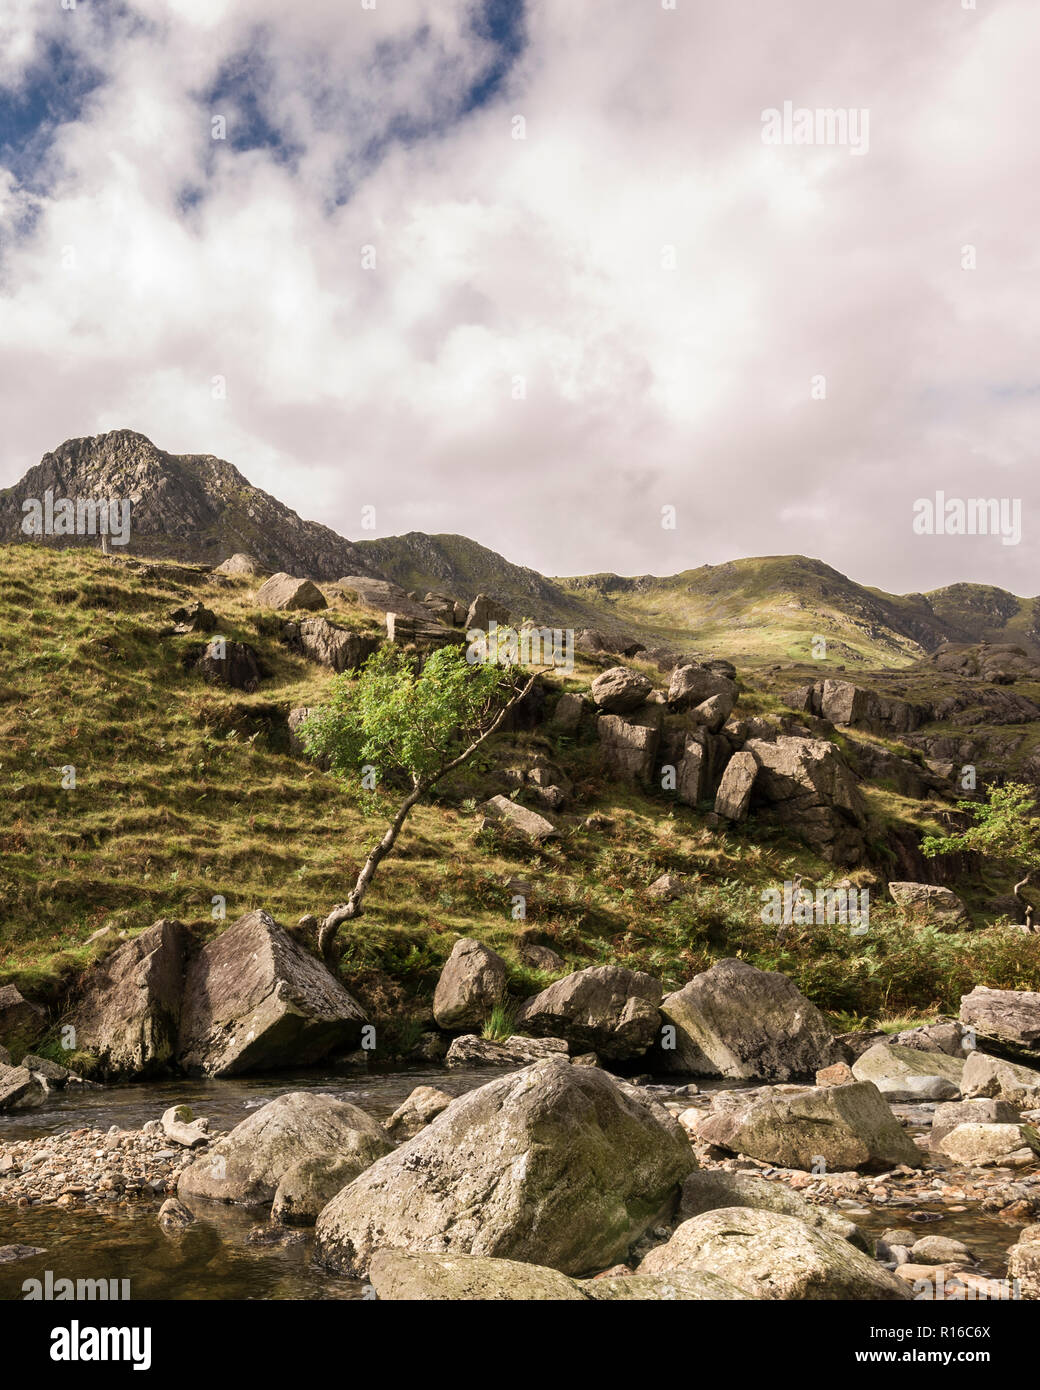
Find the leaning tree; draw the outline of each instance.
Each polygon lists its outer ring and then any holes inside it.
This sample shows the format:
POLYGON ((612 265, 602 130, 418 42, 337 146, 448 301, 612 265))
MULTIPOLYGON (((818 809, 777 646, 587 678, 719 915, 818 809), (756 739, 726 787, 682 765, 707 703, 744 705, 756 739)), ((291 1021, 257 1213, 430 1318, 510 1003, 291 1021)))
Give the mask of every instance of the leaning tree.
POLYGON ((520 667, 468 661, 462 647, 436 649, 421 666, 398 648, 384 647, 370 657, 356 678, 346 673, 333 679, 328 702, 312 714, 298 731, 308 755, 325 760, 331 772, 347 785, 357 787, 364 776, 408 788, 384 834, 369 853, 345 902, 335 905, 320 926, 318 944, 322 955, 329 959, 340 924, 361 916, 365 895, 380 863, 390 854, 410 812, 448 774, 467 761, 502 724, 507 714, 524 698, 538 677, 520 667))
POLYGON ((965 829, 951 835, 926 837, 922 842, 922 852, 928 857, 959 852, 974 852, 1006 865, 1015 872, 1024 874, 1014 886, 1014 895, 1023 908, 1025 928, 1033 930, 1033 906, 1022 896, 1022 891, 1040 869, 1040 822, 1034 792, 1029 786, 1012 781, 998 787, 990 787, 984 803, 965 801, 958 803, 958 809, 966 813, 973 822, 965 829))

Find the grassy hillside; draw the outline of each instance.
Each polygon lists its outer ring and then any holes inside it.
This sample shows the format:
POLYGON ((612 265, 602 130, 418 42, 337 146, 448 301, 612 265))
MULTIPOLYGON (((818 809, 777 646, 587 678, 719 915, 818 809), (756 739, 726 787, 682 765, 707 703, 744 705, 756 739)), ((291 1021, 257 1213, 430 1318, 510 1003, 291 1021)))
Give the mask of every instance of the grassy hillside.
MULTIPOLYGON (((290 707, 320 702, 331 673, 289 653, 279 640, 281 618, 254 608, 248 581, 224 580, 185 567, 133 565, 90 552, 21 545, 0 549, 0 983, 13 982, 56 1005, 97 948, 83 943, 103 925, 134 932, 166 914, 215 932, 210 901, 226 897, 228 919, 261 905, 290 928, 303 913, 322 913, 343 895, 368 847, 381 834, 386 806, 367 793, 347 794, 328 776, 289 751, 285 720, 290 707), (200 638, 160 636, 171 607, 197 596, 217 612, 223 635, 255 646, 268 674, 255 695, 208 685, 184 665, 200 638), (76 789, 62 789, 62 768, 75 767, 76 789)), ((1000 931, 943 935, 908 926, 877 894, 867 937, 853 938, 842 926, 795 929, 782 949, 759 919, 760 893, 799 872, 823 886, 841 877, 793 840, 755 822, 727 831, 710 829, 705 812, 679 807, 665 795, 647 798, 604 779, 594 736, 553 741, 542 732, 499 736, 481 765, 465 769, 435 805, 419 808, 370 893, 366 915, 344 934, 343 978, 380 1018, 393 1018, 404 1040, 426 1015, 439 967, 459 935, 475 935, 507 956, 517 998, 548 982, 519 963, 517 943, 520 927, 537 928, 573 968, 608 962, 652 970, 674 988, 718 956, 737 954, 792 974, 815 1000, 841 1020, 921 1014, 955 1004, 959 992, 979 982, 1015 988, 1040 984, 1040 941, 1000 931), (557 820, 562 838, 541 850, 480 827, 479 800, 501 787, 503 771, 539 749, 561 762, 575 783, 575 802, 557 820), (648 885, 666 870, 687 876, 688 896, 669 904, 647 896, 648 885), (512 921, 509 879, 531 883, 527 923, 512 921)), ((887 822, 928 811, 879 787, 870 793, 880 850, 887 822)), ((372 624, 364 612, 337 598, 331 618, 361 627, 372 624)), ((748 691, 741 712, 776 708, 770 693, 748 691)), ((967 886, 969 898, 1000 886, 996 879, 967 886)), ((578 689, 596 672, 579 668, 568 684, 578 689)))

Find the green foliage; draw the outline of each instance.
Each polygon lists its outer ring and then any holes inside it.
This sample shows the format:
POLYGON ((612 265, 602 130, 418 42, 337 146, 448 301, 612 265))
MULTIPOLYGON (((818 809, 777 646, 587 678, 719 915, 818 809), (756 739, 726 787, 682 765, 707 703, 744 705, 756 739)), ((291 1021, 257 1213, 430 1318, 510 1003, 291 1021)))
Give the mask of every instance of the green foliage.
POLYGON ((975 823, 962 831, 948 836, 927 836, 922 843, 922 852, 928 857, 959 852, 974 852, 995 860, 1005 861, 1027 872, 1040 869, 1040 817, 1032 789, 1020 783, 1008 782, 1003 786, 989 788, 986 803, 962 802, 957 806, 972 818, 975 823))
POLYGON ((380 779, 404 774, 414 786, 430 785, 446 766, 486 730, 504 704, 516 693, 516 671, 487 663, 469 664, 459 647, 444 647, 432 653, 417 673, 413 659, 391 646, 373 653, 356 679, 345 673, 330 684, 328 702, 304 723, 299 734, 309 755, 328 759, 331 772, 343 781, 355 784, 362 766, 372 765, 380 779))

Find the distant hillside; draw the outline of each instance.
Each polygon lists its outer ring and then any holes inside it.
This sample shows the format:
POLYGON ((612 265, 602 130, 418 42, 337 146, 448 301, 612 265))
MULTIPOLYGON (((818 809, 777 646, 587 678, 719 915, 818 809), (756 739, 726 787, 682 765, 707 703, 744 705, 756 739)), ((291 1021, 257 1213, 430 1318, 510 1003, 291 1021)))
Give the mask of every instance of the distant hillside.
MULTIPOLYGON (((17 487, 0 491, 0 541, 21 540, 22 500, 53 490, 56 496, 130 498, 133 504, 130 551, 215 565, 238 550, 252 554, 263 566, 326 582, 357 573, 391 580, 422 598, 428 590, 441 590, 467 603, 480 591, 504 602, 516 618, 598 630, 607 636, 692 655, 718 655, 753 663, 810 660, 816 637, 826 638, 828 661, 852 667, 904 667, 946 643, 1012 643, 1040 656, 1040 598, 1021 598, 993 586, 959 583, 925 594, 894 595, 856 583, 824 562, 798 555, 752 558, 696 568, 671 576, 621 577, 612 572, 552 580, 460 535, 411 532, 403 536, 353 542, 295 512, 251 484, 233 465, 210 455, 170 455, 139 433, 124 430, 66 442, 28 471, 17 487)), ((49 543, 98 545, 97 539, 54 538, 49 543)))
MULTIPOLYGON (((284 504, 252 485, 232 464, 209 455, 170 455, 137 432, 122 430, 98 436, 68 440, 30 469, 16 487, 0 491, 0 541, 22 540, 23 499, 42 499, 49 488, 56 497, 129 499, 132 503, 130 551, 216 565, 236 551, 249 552, 268 569, 329 580, 370 570, 358 548, 329 528, 301 518, 284 504)), ((99 545, 94 538, 42 538, 46 543, 99 545)))

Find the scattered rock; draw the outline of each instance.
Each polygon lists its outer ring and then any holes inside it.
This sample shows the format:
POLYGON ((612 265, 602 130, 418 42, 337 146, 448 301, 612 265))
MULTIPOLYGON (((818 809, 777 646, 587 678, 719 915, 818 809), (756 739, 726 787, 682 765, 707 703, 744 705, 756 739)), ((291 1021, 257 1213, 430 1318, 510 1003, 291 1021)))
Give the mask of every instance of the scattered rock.
POLYGON ((536 1036, 564 1037, 578 1051, 592 1050, 605 1059, 624 1059, 643 1055, 654 1041, 660 1022, 659 1006, 662 989, 660 982, 649 975, 612 966, 602 966, 575 972, 555 982, 521 1006, 517 1014, 517 1023, 536 1036))
POLYGON ((321 610, 328 606, 324 596, 312 581, 291 576, 280 571, 267 580, 257 591, 254 597, 258 606, 279 610, 321 610))
POLYGON ((347 1274, 362 1275, 378 1249, 399 1248, 431 1253, 484 1255, 545 1265, 575 1275, 615 1263, 658 1218, 695 1161, 680 1127, 659 1107, 652 1106, 596 1068, 578 1068, 553 1058, 496 1080, 457 1099, 412 1140, 379 1161, 335 1197, 320 1215, 315 1232, 318 1259, 347 1274))
POLYGON ((668 1242, 647 1253, 636 1272, 656 1274, 692 1268, 706 1268, 755 1298, 797 1300, 897 1300, 911 1297, 905 1286, 882 1266, 844 1240, 789 1215, 740 1207, 707 1212, 680 1224, 668 1242))
POLYGON ((798 990, 792 981, 779 973, 762 971, 742 960, 731 958, 719 961, 661 1002, 664 1023, 675 1027, 675 1047, 666 1047, 667 1038, 655 1052, 655 1063, 667 1071, 742 1079, 786 1081, 808 1078, 840 1058, 836 1042, 822 1014, 798 990))
POLYGON ((918 916, 930 925, 954 928, 972 925, 970 917, 963 902, 951 889, 941 886, 904 881, 895 881, 888 884, 889 891, 896 904, 907 914, 918 916))
POLYGON ((517 831, 536 843, 540 843, 557 835, 557 830, 547 819, 535 812, 514 802, 504 795, 496 795, 483 804, 481 809, 494 820, 498 821, 517 831))
POLYGON ((207 945, 191 963, 186 978, 179 1036, 179 1061, 188 1073, 221 1076, 286 1065, 301 1066, 320 1060, 336 1047, 347 1050, 357 1045, 365 1016, 359 1005, 318 959, 305 952, 265 911, 247 913, 207 945))
POLYGON ((499 955, 473 938, 463 938, 456 942, 438 980, 433 1001, 433 1013, 438 1026, 446 1030, 473 1028, 484 1023, 494 1007, 506 997, 507 965, 499 955))

